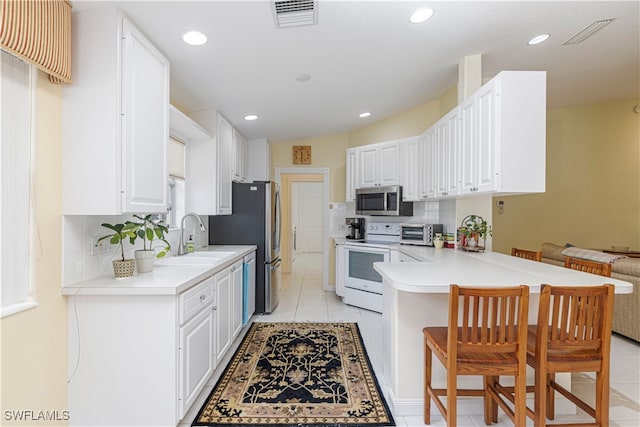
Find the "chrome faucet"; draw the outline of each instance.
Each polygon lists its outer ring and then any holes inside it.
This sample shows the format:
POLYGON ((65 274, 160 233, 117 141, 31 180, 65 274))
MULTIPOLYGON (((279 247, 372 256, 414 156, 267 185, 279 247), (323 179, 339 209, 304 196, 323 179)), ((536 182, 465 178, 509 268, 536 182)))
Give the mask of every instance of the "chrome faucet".
POLYGON ((206 227, 200 218, 199 215, 194 212, 188 212, 182 217, 180 231, 180 241, 178 251, 178 255, 183 255, 185 252, 184 236, 184 227, 186 218, 191 216, 195 218, 198 222, 201 231, 206 231, 206 227))

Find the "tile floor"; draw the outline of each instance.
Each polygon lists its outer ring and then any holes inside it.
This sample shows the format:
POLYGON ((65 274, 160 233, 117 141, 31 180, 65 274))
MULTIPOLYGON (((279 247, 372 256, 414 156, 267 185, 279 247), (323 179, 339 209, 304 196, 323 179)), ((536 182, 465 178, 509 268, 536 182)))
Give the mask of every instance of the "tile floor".
MULTIPOLYGON (((252 321, 300 321, 334 321, 357 322, 364 340, 366 348, 383 391, 387 389, 382 372, 382 326, 381 315, 365 310, 345 305, 334 293, 324 291, 322 285, 322 254, 301 254, 294 262, 292 273, 283 275, 280 303, 272 315, 255 315, 252 321)), ((614 335, 612 342, 612 359, 611 388, 610 427, 640 427, 640 345, 636 343, 614 335)), ((239 337, 206 386, 184 419, 185 423, 178 426, 185 427, 191 423, 221 374, 240 341, 239 337)), ((593 401, 594 391, 592 374, 573 374, 572 379, 573 390, 579 391, 587 402, 593 401)), ((472 427, 485 426, 482 413, 475 415, 458 417, 458 427, 472 427)), ((395 417, 396 426, 423 426, 422 417, 395 417)), ((580 411, 575 415, 559 415, 554 422, 578 422, 591 419, 580 411)), ((445 426, 446 422, 438 415, 432 415, 432 426, 445 426)), ((492 426, 512 426, 510 420, 501 412, 499 423, 492 426)), ((527 426, 532 426, 531 421, 527 419, 527 426)))

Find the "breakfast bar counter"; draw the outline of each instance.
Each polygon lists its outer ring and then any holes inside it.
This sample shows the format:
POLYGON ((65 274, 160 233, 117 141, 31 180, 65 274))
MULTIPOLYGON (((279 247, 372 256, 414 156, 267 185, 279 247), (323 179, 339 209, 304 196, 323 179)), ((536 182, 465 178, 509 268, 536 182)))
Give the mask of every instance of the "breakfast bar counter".
MULTIPOLYGON (((448 317, 448 296, 450 284, 483 287, 525 285, 530 286, 530 299, 529 322, 534 324, 537 320, 538 296, 541 284, 574 285, 598 285, 609 282, 615 285, 615 293, 621 294, 633 292, 632 284, 624 281, 580 272, 562 267, 531 261, 494 252, 470 253, 459 250, 404 246, 398 246, 398 250, 419 262, 374 263, 374 267, 383 278, 383 322, 384 374, 389 387, 389 397, 394 413, 398 416, 421 415, 423 406, 423 343, 422 328, 426 326, 446 326, 448 317)), ((459 398, 459 412, 464 414, 465 407, 477 411, 477 405, 482 405, 482 399, 459 398)), ((461 387, 478 387, 482 379, 474 377, 459 377, 458 382, 461 387)), ((444 384, 445 370, 438 364, 433 364, 433 382, 444 384)))

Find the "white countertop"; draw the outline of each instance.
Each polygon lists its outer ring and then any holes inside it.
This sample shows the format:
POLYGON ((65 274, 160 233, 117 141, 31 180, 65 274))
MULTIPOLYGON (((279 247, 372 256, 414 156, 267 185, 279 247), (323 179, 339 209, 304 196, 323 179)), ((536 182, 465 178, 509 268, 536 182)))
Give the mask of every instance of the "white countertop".
POLYGON ((94 279, 63 287, 62 294, 67 296, 84 295, 176 295, 231 265, 248 254, 256 250, 256 245, 214 245, 198 250, 196 253, 174 258, 194 257, 198 258, 198 252, 229 252, 225 256, 218 258, 211 258, 207 260, 197 259, 203 263, 178 265, 172 264, 169 258, 156 260, 156 264, 152 272, 140 274, 136 273, 133 277, 125 279, 117 279, 111 274, 94 279))
POLYGON ((388 284, 394 288, 402 291, 420 293, 448 293, 450 285, 454 283, 460 285, 485 287, 525 284, 529 286, 531 293, 539 293, 541 284, 564 285, 599 285, 605 283, 615 284, 615 293, 624 294, 633 292, 633 285, 628 282, 581 272, 558 266, 523 259, 495 252, 474 253, 451 249, 437 249, 430 247, 398 245, 396 249, 423 262, 407 262, 375 263, 374 267, 388 284))

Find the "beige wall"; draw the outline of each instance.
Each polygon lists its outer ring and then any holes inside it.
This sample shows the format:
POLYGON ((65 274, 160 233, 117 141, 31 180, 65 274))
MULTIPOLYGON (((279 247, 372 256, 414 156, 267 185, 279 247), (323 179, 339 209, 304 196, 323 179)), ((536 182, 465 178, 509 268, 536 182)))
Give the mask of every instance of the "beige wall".
POLYGON ((423 132, 456 105, 455 98, 457 92, 454 87, 446 92, 442 99, 429 102, 387 119, 382 120, 349 133, 333 135, 294 141, 272 142, 270 146, 271 164, 271 176, 275 177, 275 168, 304 167, 314 168, 328 167, 330 171, 330 189, 329 200, 337 202, 345 200, 346 159, 345 154, 346 148, 417 135, 423 132), (292 165, 292 149, 293 145, 310 145, 312 149, 312 163, 308 165, 292 165))
POLYGON ((5 411, 31 410, 36 411, 59 411, 59 417, 67 408, 67 321, 66 302, 61 293, 61 88, 50 84, 45 74, 38 71, 38 81, 36 123, 36 147, 34 155, 35 178, 33 188, 38 237, 34 249, 35 267, 33 272, 38 307, 2 319, 1 324, 1 424, 6 425, 66 425, 66 422, 44 421, 11 422, 6 419, 5 411))
POLYGON ((357 130, 349 133, 349 147, 353 147, 396 139, 414 136, 422 133, 442 117, 440 100, 435 100, 419 106, 389 118, 374 123, 357 130))
POLYGON ((338 134, 295 141, 288 141, 273 143, 270 144, 271 165, 271 176, 275 177, 275 167, 286 168, 298 167, 315 168, 329 168, 329 201, 345 201, 345 195, 346 163, 345 151, 348 146, 348 134, 338 134), (292 162, 293 145, 311 146, 311 153, 312 163, 308 165, 294 165, 292 162))
POLYGON ((569 242, 578 246, 592 248, 607 248, 613 245, 630 246, 636 250, 640 249, 640 114, 633 113, 633 107, 639 103, 638 99, 617 101, 549 110, 547 116, 546 194, 498 197, 506 203, 502 213, 493 204, 494 250, 507 253, 513 245, 536 250, 545 240, 561 244, 569 242))

